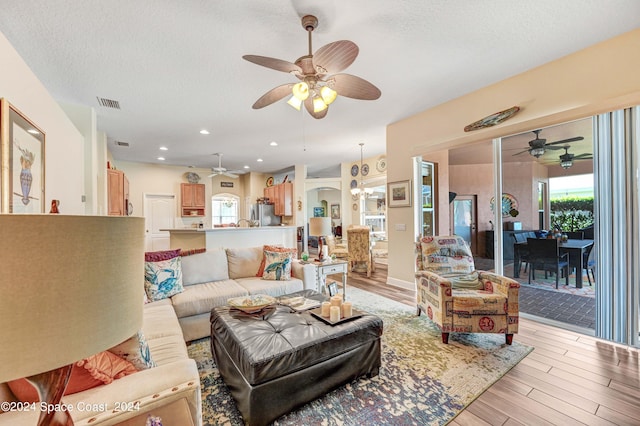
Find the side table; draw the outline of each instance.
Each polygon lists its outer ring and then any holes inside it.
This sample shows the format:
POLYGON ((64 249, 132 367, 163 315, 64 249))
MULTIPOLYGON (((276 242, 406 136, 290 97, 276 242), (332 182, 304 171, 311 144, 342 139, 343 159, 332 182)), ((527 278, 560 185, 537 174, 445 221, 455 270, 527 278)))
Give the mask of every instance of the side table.
POLYGON ((347 275, 348 269, 348 261, 335 260, 334 261, 325 263, 313 262, 316 267, 318 292, 325 294, 327 293, 326 278, 328 275, 342 273, 343 300, 346 300, 347 275))

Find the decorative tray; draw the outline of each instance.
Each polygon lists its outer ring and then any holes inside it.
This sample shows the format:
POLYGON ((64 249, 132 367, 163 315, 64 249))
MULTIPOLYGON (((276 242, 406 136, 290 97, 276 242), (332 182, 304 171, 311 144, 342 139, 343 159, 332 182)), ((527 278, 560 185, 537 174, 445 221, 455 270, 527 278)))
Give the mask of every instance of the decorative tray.
POLYGON ((321 301, 306 298, 302 296, 296 297, 281 297, 278 299, 278 303, 289 307, 298 312, 308 310, 317 307, 321 305, 321 301))
POLYGON ((323 317, 321 314, 321 308, 317 308, 309 311, 311 315, 324 322, 327 324, 334 326, 342 323, 350 321, 354 319, 362 317, 366 313, 352 308, 352 316, 347 318, 341 317, 337 322, 333 322, 327 317, 323 317))
POLYGON ((244 296, 232 298, 227 300, 227 304, 232 307, 240 310, 246 313, 255 313, 260 311, 267 307, 276 303, 276 299, 274 297, 262 294, 258 294, 256 295, 244 296))

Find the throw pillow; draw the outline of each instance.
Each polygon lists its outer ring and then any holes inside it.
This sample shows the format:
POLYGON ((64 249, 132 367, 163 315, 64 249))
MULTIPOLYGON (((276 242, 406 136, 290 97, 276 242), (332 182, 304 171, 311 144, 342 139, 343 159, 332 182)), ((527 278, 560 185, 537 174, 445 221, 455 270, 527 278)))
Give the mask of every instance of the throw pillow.
POLYGON ((142 370, 154 367, 156 367, 156 364, 151 357, 149 346, 142 331, 138 331, 135 335, 123 342, 109 349, 108 351, 131 363, 138 370, 142 370))
POLYGON ((170 259, 156 262, 145 262, 145 290, 150 300, 155 301, 167 298, 184 291, 182 280, 181 257, 175 257, 170 259))
POLYGON ((164 260, 168 260, 177 257, 181 255, 181 249, 177 249, 175 250, 160 251, 152 252, 145 252, 145 262, 156 262, 164 260))
POLYGON ((180 253, 180 257, 181 255, 183 257, 206 252, 208 250, 205 248, 198 248, 196 249, 181 249, 180 253))
POLYGON ((446 274, 442 276, 450 281, 451 281, 452 289, 479 290, 483 290, 484 286, 479 278, 478 273, 475 271, 470 274, 446 274))
MULTIPOLYGON (((105 351, 89 357, 77 362, 73 365, 69 381, 65 390, 64 395, 68 395, 76 393, 99 386, 103 384, 109 384, 114 380, 134 373, 137 371, 131 363, 109 352, 105 351)), ((39 402, 39 397, 36 388, 24 378, 11 381, 7 383, 12 392, 18 400, 25 402, 39 402)))
MULTIPOLYGON (((263 250, 265 251, 291 253, 293 259, 297 259, 297 249, 293 248, 288 248, 280 246, 264 245, 263 250)), ((264 272, 266 261, 265 257, 263 256, 260 266, 256 275, 258 277, 262 277, 264 272)))
POLYGON ((263 275, 263 279, 268 280, 291 280, 291 265, 292 257, 291 253, 282 252, 264 251, 265 262, 265 266, 263 275))

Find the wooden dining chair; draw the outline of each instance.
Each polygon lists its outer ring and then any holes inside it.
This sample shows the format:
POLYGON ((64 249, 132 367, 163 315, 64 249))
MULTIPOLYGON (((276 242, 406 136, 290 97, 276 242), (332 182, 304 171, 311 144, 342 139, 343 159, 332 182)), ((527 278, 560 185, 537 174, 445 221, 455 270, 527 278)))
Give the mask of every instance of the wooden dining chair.
POLYGON ((527 238, 525 233, 513 233, 512 236, 514 240, 514 250, 515 258, 520 260, 517 264, 514 264, 514 272, 516 272, 516 268, 519 275, 519 271, 522 267, 523 262, 524 264, 524 270, 525 274, 528 271, 529 259, 528 260, 529 255, 527 246, 523 243, 527 243, 527 238))
POLYGON ((560 275, 564 272, 565 283, 568 287, 569 270, 568 253, 560 254, 557 239, 539 239, 527 238, 527 245, 529 256, 529 284, 531 283, 531 279, 535 279, 535 271, 536 269, 555 273, 556 290, 558 288, 560 275))

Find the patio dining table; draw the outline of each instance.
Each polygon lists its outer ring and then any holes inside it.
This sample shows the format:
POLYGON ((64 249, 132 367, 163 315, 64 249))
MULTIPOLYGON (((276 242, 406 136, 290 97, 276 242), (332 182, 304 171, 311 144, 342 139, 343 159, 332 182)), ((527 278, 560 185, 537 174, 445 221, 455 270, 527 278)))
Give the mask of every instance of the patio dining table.
MULTIPOLYGON (((569 267, 576 270, 576 288, 582 288, 582 282, 583 256, 587 248, 588 248, 594 244, 594 240, 588 239, 570 239, 563 242, 559 242, 559 249, 560 253, 568 253, 569 261, 569 267)), ((521 261, 519 252, 519 248, 528 246, 526 242, 514 243, 514 278, 518 278, 519 276, 521 261)))

